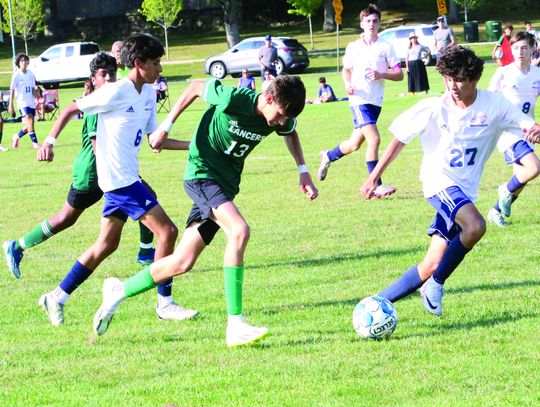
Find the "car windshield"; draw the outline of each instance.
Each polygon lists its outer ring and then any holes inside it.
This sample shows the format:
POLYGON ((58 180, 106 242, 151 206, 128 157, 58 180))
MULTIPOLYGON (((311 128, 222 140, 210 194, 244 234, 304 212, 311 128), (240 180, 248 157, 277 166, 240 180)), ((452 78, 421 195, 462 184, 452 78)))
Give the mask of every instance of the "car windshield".
POLYGON ((291 39, 284 39, 283 42, 284 46, 290 48, 299 48, 304 49, 304 47, 297 41, 299 40, 291 39))
POLYGON ((431 36, 433 35, 433 31, 431 27, 425 27, 427 28, 422 28, 422 32, 424 36, 431 36))
POLYGON ((90 43, 86 44, 81 44, 81 55, 90 55, 99 52, 99 48, 97 44, 93 44, 90 43))

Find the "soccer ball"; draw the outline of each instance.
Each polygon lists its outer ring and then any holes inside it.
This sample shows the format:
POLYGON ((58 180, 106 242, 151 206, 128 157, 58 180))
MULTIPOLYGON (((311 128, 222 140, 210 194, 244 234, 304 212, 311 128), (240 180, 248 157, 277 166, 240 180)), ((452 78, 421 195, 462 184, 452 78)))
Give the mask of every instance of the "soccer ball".
POLYGON ((388 338, 394 331, 397 325, 398 320, 397 311, 391 302, 380 296, 374 296, 366 297, 357 304, 354 309, 352 318, 353 326, 356 331, 362 338, 379 340, 384 338, 388 338))

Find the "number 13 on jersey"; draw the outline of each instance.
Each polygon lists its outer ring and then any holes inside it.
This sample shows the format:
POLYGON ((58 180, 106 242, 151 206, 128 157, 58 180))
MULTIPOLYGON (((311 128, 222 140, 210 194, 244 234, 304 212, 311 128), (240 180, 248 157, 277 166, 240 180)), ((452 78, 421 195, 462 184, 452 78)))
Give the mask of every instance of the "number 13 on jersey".
POLYGON ((242 144, 238 145, 238 148, 233 153, 233 151, 237 145, 237 141, 232 140, 231 144, 228 149, 224 151, 224 154, 229 155, 233 154, 232 155, 236 157, 241 157, 245 155, 248 150, 249 150, 250 146, 246 144, 242 144))

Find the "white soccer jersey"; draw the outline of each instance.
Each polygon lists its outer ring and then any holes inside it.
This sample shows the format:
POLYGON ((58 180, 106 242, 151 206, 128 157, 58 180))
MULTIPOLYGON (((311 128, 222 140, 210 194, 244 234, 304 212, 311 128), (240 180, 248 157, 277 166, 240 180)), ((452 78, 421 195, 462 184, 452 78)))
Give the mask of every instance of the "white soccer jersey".
MULTIPOLYGON (((513 63, 506 66, 498 68, 491 79, 488 89, 492 91, 503 95, 515 106, 533 118, 537 99, 540 94, 540 67, 534 66, 530 66, 529 72, 525 74, 513 63)), ((512 136, 504 132, 497 145, 499 151, 503 152, 511 146, 512 136)))
POLYGON ((424 197, 430 197, 451 186, 459 186, 474 202, 477 198, 478 187, 485 163, 493 151, 502 131, 511 131, 515 142, 523 138, 521 128, 530 129, 536 122, 513 106, 504 98, 489 91, 478 90, 477 97, 472 105, 465 109, 458 108, 447 91, 442 97, 425 99, 398 116, 389 129, 400 142, 407 144, 418 135, 424 152, 420 172, 420 179, 423 184, 424 197))
POLYGON ((138 155, 143 137, 157 129, 158 125, 156 109, 156 96, 151 84, 144 84, 140 95, 136 90, 134 84, 126 78, 117 82, 104 85, 90 95, 76 101, 78 108, 82 111, 89 114, 99 114, 96 141, 96 162, 99 187, 106 192, 128 186, 140 180, 138 155))
POLYGON ((393 67, 401 62, 396 55, 392 45, 382 40, 378 39, 370 45, 366 44, 363 38, 357 40, 348 44, 343 59, 343 64, 344 68, 352 69, 351 83, 356 89, 354 95, 349 96, 350 105, 371 104, 382 107, 384 94, 384 79, 370 81, 366 79, 366 71, 369 69, 375 70, 382 73, 387 72, 389 67, 393 67))
POLYGON ((18 70, 13 74, 10 89, 15 90, 15 95, 18 109, 22 109, 26 107, 35 108, 35 101, 33 91, 36 87, 36 80, 34 74, 28 70, 24 73, 18 70))

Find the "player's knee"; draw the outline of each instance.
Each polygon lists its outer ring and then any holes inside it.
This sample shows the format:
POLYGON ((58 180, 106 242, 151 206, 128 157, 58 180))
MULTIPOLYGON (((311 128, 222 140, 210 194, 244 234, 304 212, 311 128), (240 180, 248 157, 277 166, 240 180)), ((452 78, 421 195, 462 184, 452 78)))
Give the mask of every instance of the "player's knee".
POLYGON ((440 263, 440 260, 425 258, 421 263, 421 267, 419 267, 419 273, 423 281, 427 280, 428 278, 432 276, 437 269, 440 263))
POLYGON ((171 221, 171 223, 161 227, 157 232, 156 234, 158 238, 158 240, 165 242, 175 242, 178 236, 178 228, 171 221))
POLYGON ((187 257, 180 257, 176 259, 175 258, 174 272, 174 276, 176 276, 189 272, 194 266, 196 259, 195 257, 191 256, 187 257))
POLYGON ((98 252, 103 256, 101 257, 106 257, 116 251, 119 246, 120 240, 119 238, 110 238, 103 240, 99 240, 97 243, 97 248, 98 252))
POLYGON ((230 237, 241 245, 246 245, 250 237, 250 228, 248 224, 246 223, 241 223, 243 224, 236 225, 232 228, 230 237))
POLYGON ((480 240, 486 232, 486 223, 484 219, 479 217, 473 221, 469 222, 463 230, 466 240, 474 244, 480 240))

